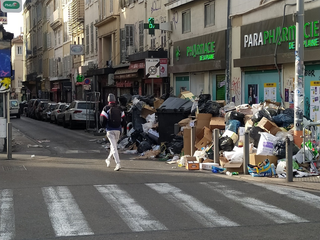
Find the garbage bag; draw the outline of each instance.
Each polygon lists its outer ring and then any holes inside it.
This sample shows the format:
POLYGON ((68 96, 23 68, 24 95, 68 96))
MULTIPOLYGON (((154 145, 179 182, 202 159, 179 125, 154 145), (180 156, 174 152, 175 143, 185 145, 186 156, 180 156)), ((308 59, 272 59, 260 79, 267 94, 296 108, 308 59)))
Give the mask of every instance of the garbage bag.
POLYGON ((273 151, 273 155, 274 155, 280 158, 285 158, 286 156, 286 141, 281 139, 279 140, 275 143, 273 151))
POLYGON ((141 144, 139 143, 143 141, 143 136, 141 135, 141 131, 137 130, 136 130, 132 133, 131 133, 129 141, 132 143, 133 143, 137 142, 138 144, 136 145, 141 144))
POLYGON ((225 130, 229 130, 232 131, 237 134, 238 132, 238 128, 239 128, 241 124, 240 121, 236 120, 228 120, 225 127, 225 130))
POLYGON ((241 126, 245 125, 244 124, 244 119, 245 115, 243 113, 235 111, 232 111, 230 114, 230 119, 233 120, 237 120, 239 121, 241 126))
POLYGON ((220 107, 219 103, 215 102, 214 102, 210 100, 205 103, 203 107, 199 107, 199 112, 202 113, 211 113, 213 117, 218 117, 219 115, 219 111, 221 107, 220 107))
POLYGON ((131 100, 132 96, 129 94, 124 94, 119 97, 119 101, 121 106, 126 106, 131 100))
POLYGON ((198 105, 202 105, 206 103, 207 101, 211 100, 211 95, 209 94, 200 94, 199 96, 198 105))
POLYGON ((261 137, 260 138, 257 150, 257 155, 273 155, 273 150, 275 142, 276 144, 277 139, 276 137, 269 133, 265 132, 260 132, 261 137))
POLYGON ((232 151, 234 147, 234 145, 233 140, 229 137, 225 136, 227 137, 223 137, 219 138, 219 150, 228 151, 232 151))
POLYGON ((254 126, 250 129, 249 134, 250 139, 251 137, 251 142, 253 142, 255 148, 256 147, 257 149, 259 141, 260 140, 260 136, 259 132, 263 132, 264 130, 259 127, 254 126))
POLYGON ((291 124, 294 123, 294 117, 292 117, 288 114, 285 114, 284 113, 274 116, 272 121, 275 123, 280 127, 287 127, 291 124))
POLYGON ((278 113, 278 112, 276 109, 272 108, 267 108, 266 111, 268 111, 271 117, 273 117, 277 115, 278 113))
POLYGON ((152 148, 151 144, 147 141, 142 141, 139 145, 137 149, 138 153, 142 153, 151 149, 152 149, 152 148))
POLYGON ((267 110, 263 109, 260 110, 253 115, 252 118, 251 118, 254 123, 256 123, 260 121, 263 117, 266 117, 268 120, 273 121, 271 116, 269 112, 267 110))
POLYGON ((180 154, 183 148, 183 137, 179 136, 175 136, 172 141, 168 144, 168 148, 171 154, 180 154))

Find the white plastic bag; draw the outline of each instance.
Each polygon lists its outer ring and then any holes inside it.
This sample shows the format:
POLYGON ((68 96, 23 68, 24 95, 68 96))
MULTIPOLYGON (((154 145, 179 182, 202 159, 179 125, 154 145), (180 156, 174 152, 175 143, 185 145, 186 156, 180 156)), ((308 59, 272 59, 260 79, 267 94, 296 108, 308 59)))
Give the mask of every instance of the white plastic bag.
POLYGON ((275 142, 276 144, 277 139, 276 137, 271 134, 270 134, 266 132, 261 132, 260 135, 261 135, 258 146, 257 151, 257 155, 273 155, 273 149, 275 142))
POLYGON ((206 158, 207 160, 208 156, 205 150, 198 150, 196 151, 195 151, 193 156, 196 157, 196 158, 199 163, 201 158, 205 160, 206 158))
POLYGON ((230 161, 228 162, 237 163, 242 163, 243 161, 243 148, 240 148, 235 146, 233 150, 234 151, 225 151, 223 152, 223 156, 228 160, 230 161))
POLYGON ((146 120, 148 122, 152 123, 152 124, 156 123, 156 117, 154 112, 153 114, 151 114, 147 115, 146 120))

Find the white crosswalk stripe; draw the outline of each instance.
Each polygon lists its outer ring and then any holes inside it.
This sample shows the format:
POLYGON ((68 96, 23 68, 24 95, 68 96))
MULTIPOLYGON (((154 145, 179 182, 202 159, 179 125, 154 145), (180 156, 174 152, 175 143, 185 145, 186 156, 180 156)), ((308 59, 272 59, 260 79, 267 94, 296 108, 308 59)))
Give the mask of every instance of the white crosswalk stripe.
POLYGON ((96 188, 110 204, 129 227, 132 231, 137 232, 144 231, 167 230, 167 228, 163 224, 158 221, 150 214, 140 205, 126 192, 121 189, 116 185, 95 185, 96 188))
POLYGON ((61 186, 57 187, 43 187, 42 190, 49 214, 56 236, 71 236, 90 235, 94 235, 90 228, 76 202, 68 188, 61 186))
POLYGON ((7 240, 14 239, 15 235, 15 218, 14 214, 13 197, 13 191, 9 189, 5 189, 0 191, 0 239, 3 240, 7 240))
POLYGON ((190 215, 200 223, 207 227, 230 226, 239 226, 238 224, 232 221, 225 217, 221 216, 213 209, 207 206, 197 199, 183 192, 182 190, 167 183, 151 183, 149 184, 145 184, 157 192, 162 195, 167 199, 175 204, 182 209, 187 211, 190 215))
POLYGON ((289 223, 296 222, 294 223, 306 222, 310 222, 300 217, 285 210, 279 208, 257 199, 250 197, 246 197, 246 195, 239 191, 234 190, 230 189, 226 186, 220 183, 212 182, 202 182, 201 184, 206 186, 211 189, 217 192, 234 201, 238 202, 243 205, 243 206, 252 210, 259 213, 259 215, 262 215, 272 220, 277 223, 289 223))
POLYGON ((278 186, 276 185, 270 185, 258 183, 252 183, 255 185, 261 187, 263 187, 278 194, 283 195, 292 199, 303 202, 303 203, 308 204, 313 207, 320 209, 320 197, 310 193, 303 191, 291 188, 278 186))

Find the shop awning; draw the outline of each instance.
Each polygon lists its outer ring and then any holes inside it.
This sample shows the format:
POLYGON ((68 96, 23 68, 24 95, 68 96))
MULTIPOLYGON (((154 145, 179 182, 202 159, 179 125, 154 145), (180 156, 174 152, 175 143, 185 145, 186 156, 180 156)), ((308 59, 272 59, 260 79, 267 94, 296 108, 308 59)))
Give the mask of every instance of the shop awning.
POLYGON ((51 91, 54 92, 58 91, 59 88, 52 88, 51 91))
POLYGON ((116 75, 128 74, 135 73, 136 73, 140 70, 138 69, 119 69, 113 74, 116 75))

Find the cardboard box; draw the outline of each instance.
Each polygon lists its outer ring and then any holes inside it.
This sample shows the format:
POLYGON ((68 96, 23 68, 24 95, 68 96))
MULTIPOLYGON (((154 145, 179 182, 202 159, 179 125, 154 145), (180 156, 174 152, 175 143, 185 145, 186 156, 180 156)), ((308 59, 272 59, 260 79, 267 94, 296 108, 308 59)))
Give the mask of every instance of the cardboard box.
POLYGON ((185 127, 187 128, 184 128, 183 133, 183 147, 184 155, 188 155, 192 156, 193 154, 191 146, 191 132, 192 130, 193 129, 185 127))
POLYGON ((194 96, 192 92, 188 91, 185 91, 181 92, 181 93, 179 97, 183 99, 188 99, 192 101, 194 101, 195 96, 194 96))
POLYGON ((156 110, 148 105, 145 105, 141 111, 140 115, 141 117, 146 119, 147 116, 152 114, 156 112, 156 110))
POLYGON ((205 170, 212 170, 212 166, 220 167, 219 166, 219 164, 215 163, 201 163, 200 165, 200 169, 205 170))
POLYGON ((226 171, 233 172, 243 173, 243 168, 242 163, 233 163, 229 162, 224 164, 224 168, 226 168, 226 171))
POLYGON ((154 108, 156 109, 160 107, 164 101, 163 99, 156 98, 156 100, 154 102, 154 108))
POLYGON ((277 163, 277 162, 279 158, 277 156, 271 155, 270 156, 264 155, 256 155, 256 153, 251 153, 249 156, 249 164, 254 165, 258 165, 258 164, 266 159, 269 159, 270 164, 273 163, 276 167, 277 163))
POLYGON ((207 145, 212 143, 212 132, 209 128, 205 127, 203 129, 203 133, 200 134, 203 135, 202 139, 198 141, 195 145, 195 146, 197 149, 201 149, 202 147, 206 147, 207 145))
POLYGON ((220 165, 222 167, 224 167, 225 164, 230 162, 224 157, 222 156, 219 157, 220 165))
POLYGON ((224 130, 225 128, 225 118, 221 117, 212 117, 210 121, 210 129, 212 130, 217 129, 224 130))
POLYGON ((269 133, 275 136, 277 132, 281 131, 281 129, 274 123, 268 120, 267 118, 263 117, 259 122, 257 125, 259 127, 269 133))
POLYGON ((186 165, 186 169, 191 170, 200 170, 200 163, 196 161, 187 161, 186 165))
POLYGON ((210 121, 212 117, 212 114, 204 113, 199 113, 196 118, 196 142, 200 141, 203 137, 204 136, 200 134, 203 133, 203 128, 205 127, 209 128, 210 126, 210 121))
POLYGON ((178 122, 178 125, 182 127, 189 126, 190 126, 190 122, 192 121, 192 118, 184 118, 186 119, 182 119, 182 120, 178 122))

